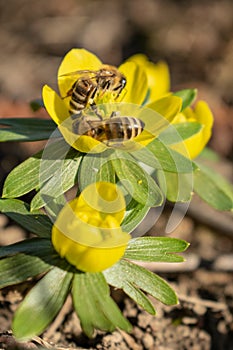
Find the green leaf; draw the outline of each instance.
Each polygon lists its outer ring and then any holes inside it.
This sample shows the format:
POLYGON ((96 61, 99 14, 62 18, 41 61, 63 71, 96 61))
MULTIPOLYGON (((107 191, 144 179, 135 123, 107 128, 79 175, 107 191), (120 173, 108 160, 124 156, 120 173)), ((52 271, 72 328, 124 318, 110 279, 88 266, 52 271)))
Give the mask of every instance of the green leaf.
POLYGON ((87 154, 83 159, 80 168, 79 175, 79 179, 78 181, 80 190, 82 190, 90 184, 94 183, 98 181, 107 181, 115 183, 115 172, 110 161, 109 162, 109 157, 112 152, 110 149, 104 152, 97 154, 87 154))
POLYGON ((116 151, 114 155, 111 160, 116 173, 123 186, 128 193, 138 202, 148 207, 157 206, 161 205, 163 198, 162 194, 159 188, 155 182, 137 163, 130 155, 122 152, 116 151))
MULTIPOLYGON (((152 153, 159 162, 160 164, 160 168, 167 172, 178 173, 187 173, 191 172, 198 167, 197 166, 197 165, 190 160, 190 159, 183 156, 179 153, 171 149, 165 144, 158 139, 154 139, 151 143, 147 145, 147 149, 152 153)), ((144 162, 143 158, 142 161, 144 162)))
MULTIPOLYGON (((46 207, 44 208, 51 221, 54 223, 56 220, 59 213, 67 202, 67 200, 63 193, 62 195, 58 196, 59 197, 54 198, 50 196, 46 196, 46 203, 46 207)), ((38 199, 39 201, 40 195, 40 193, 38 193, 38 198, 37 195, 34 197, 31 203, 33 205, 34 205, 33 201, 38 199)), ((45 205, 45 204, 43 201, 44 205, 45 205)), ((40 202, 36 202, 38 203, 40 202)))
POLYGON ((27 340, 43 332, 46 328, 53 320, 63 305, 68 294, 73 274, 58 268, 54 268, 44 276, 31 290, 27 295, 17 310, 14 317, 12 326, 14 335, 18 340, 27 340))
POLYGON ((64 159, 70 148, 66 142, 62 139, 56 139, 46 147, 46 151, 42 150, 25 161, 11 171, 6 180, 4 184, 3 193, 2 197, 8 198, 12 198, 19 197, 35 189, 39 189, 39 187, 49 179, 54 176, 54 171, 57 170, 57 161, 60 165, 62 159, 64 159))
POLYGON ((221 210, 228 211, 233 209, 233 188, 231 184, 224 178, 211 169, 205 166, 198 163, 200 169, 194 172, 194 191, 205 201, 211 206, 217 210, 221 210))
POLYGON ((54 265, 57 261, 58 260, 56 260, 58 256, 53 247, 50 241, 51 240, 40 238, 33 238, 22 241, 9 245, 0 247, 0 258, 11 255, 16 255, 14 254, 22 253, 36 257, 40 258, 42 260, 47 263, 54 265))
MULTIPOLYGON (((163 163, 162 165, 160 161, 147 147, 143 147, 138 150, 133 152, 131 155, 136 161, 147 165, 153 169, 163 169, 163 163)), ((166 160, 166 165, 169 164, 169 169, 175 169, 174 165, 174 161, 170 158, 170 152, 168 158, 166 153, 166 156, 165 154, 166 160)))
POLYGON ((9 198, 19 197, 31 191, 39 186, 39 170, 41 158, 41 151, 25 161, 15 168, 11 172, 6 179, 4 185, 2 197, 9 198))
POLYGON ((116 264, 103 272, 107 282, 114 287, 123 289, 135 302, 144 307, 144 304, 140 304, 141 300, 135 299, 135 293, 131 293, 131 289, 127 286, 132 285, 136 288, 138 288, 151 295, 158 300, 163 303, 167 305, 173 305, 177 303, 177 297, 173 289, 161 278, 155 274, 149 271, 142 267, 125 260, 122 260, 116 264))
POLYGON ((0 259, 0 288, 12 285, 23 282, 27 279, 48 271, 54 266, 67 266, 66 261, 62 260, 56 252, 52 246, 50 241, 46 239, 33 238, 10 245, 6 246, 0 247, 0 257, 3 259, 0 259))
POLYGON ((0 211, 5 214, 27 230, 40 236, 41 237, 50 237, 51 233, 52 224, 50 220, 47 215, 42 214, 42 212, 38 211, 30 212, 30 206, 26 203, 22 201, 15 199, 0 199, 0 211))
POLYGON ((104 181, 114 183, 116 182, 115 173, 113 166, 111 162, 112 161, 106 161, 106 162, 102 164, 102 165, 99 169, 98 173, 97 174, 96 180, 99 181, 104 181))
POLYGON ((141 290, 134 286, 134 284, 128 281, 127 281, 124 286, 124 291, 127 295, 131 297, 132 301, 133 300, 139 305, 146 311, 151 314, 154 315, 156 314, 154 307, 149 299, 141 290))
POLYGON ((91 183, 98 181, 109 181, 115 183, 115 172, 121 183, 126 192, 131 194, 134 199, 144 205, 150 206, 159 205, 162 200, 162 196, 158 187, 154 181, 136 162, 132 157, 124 152, 116 151, 109 151, 96 155, 86 155, 81 164, 81 168, 79 174, 79 180, 78 180, 80 189, 83 189, 91 183))
POLYGON ((197 122, 184 122, 186 123, 170 124, 159 136, 159 140, 164 143, 162 144, 169 145, 180 143, 184 140, 188 139, 200 131, 203 127, 203 125, 197 122))
POLYGON ((102 273, 76 273, 74 277, 72 295, 75 309, 80 319, 83 330, 89 338, 94 334, 94 329, 98 329, 111 332, 117 327, 128 332, 131 330, 131 325, 122 315, 118 307, 110 296, 109 288, 102 273))
MULTIPOLYGON (((5 118, 0 120, 0 142, 15 141, 33 141, 44 140, 49 139, 52 133, 53 133, 57 126, 52 120, 48 120, 36 118, 5 118)), ((58 133, 55 134, 58 135, 58 133)))
MULTIPOLYGON (((41 172, 40 179, 41 183, 40 190, 33 199, 31 203, 31 210, 35 210, 40 208, 46 205, 48 207, 52 201, 62 195, 63 195, 63 206, 66 202, 64 195, 64 193, 74 186, 77 182, 77 175, 78 171, 82 158, 82 154, 72 148, 67 154, 63 154, 62 157, 54 160, 52 166, 49 160, 44 152, 45 159, 43 159, 40 168, 41 172), (48 179, 46 182, 46 177, 48 179)), ((67 149, 64 150, 67 152, 67 149)))
POLYGON ((55 251, 51 245, 51 243, 49 240, 45 239, 34 238, 16 243, 8 246, 0 247, 0 257, 4 259, 0 259, 0 288, 10 285, 19 283, 25 281, 27 278, 32 277, 45 272, 52 268, 51 266, 64 264, 64 263, 55 251))
POLYGON ((185 173, 172 173, 163 171, 158 171, 157 174, 159 185, 167 199, 172 202, 186 202, 190 201, 192 196, 193 190, 193 180, 194 178, 193 173, 183 174, 185 173))
POLYGON ((184 258, 174 253, 181 252, 185 251, 189 245, 188 243, 183 240, 174 238, 166 237, 141 237, 133 239, 129 242, 125 253, 124 258, 142 261, 157 262, 180 262, 184 261, 184 258))
POLYGON ((36 276, 42 273, 46 272, 52 267, 39 258, 34 256, 22 254, 16 254, 18 255, 10 256, 0 260, 0 288, 4 288, 4 287, 16 284, 23 282, 29 278, 36 276))
POLYGON ((190 106, 195 99, 197 94, 197 89, 185 89, 178 91, 172 94, 181 98, 182 98, 182 107, 181 111, 183 111, 186 107, 190 106))
POLYGON ((125 216, 121 226, 122 226, 123 231, 130 233, 131 232, 137 227, 144 218, 148 212, 150 208, 142 204, 137 202, 133 199, 132 198, 128 205, 127 203, 125 216))

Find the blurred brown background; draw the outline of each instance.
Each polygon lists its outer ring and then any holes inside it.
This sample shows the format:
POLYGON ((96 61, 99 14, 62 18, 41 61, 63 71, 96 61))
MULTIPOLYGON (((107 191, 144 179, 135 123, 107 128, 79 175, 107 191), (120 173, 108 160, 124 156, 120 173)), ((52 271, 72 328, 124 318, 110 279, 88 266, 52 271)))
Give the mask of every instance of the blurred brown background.
POLYGON ((8 96, 14 99, 27 99, 34 98, 40 94, 40 89, 44 83, 54 84, 58 65, 66 52, 73 47, 84 47, 96 53, 103 61, 117 65, 128 56, 137 52, 142 52, 146 54, 154 61, 161 59, 166 59, 171 68, 173 85, 196 82, 204 82, 211 85, 227 103, 233 103, 233 78, 232 74, 233 58, 233 23, 232 19, 233 3, 229 0, 217 1, 197 0, 193 1, 151 0, 119 0, 115 1, 99 0, 12 0, 8 1, 0 0, 0 42, 1 46, 0 57, 0 91, 2 96, 8 96))

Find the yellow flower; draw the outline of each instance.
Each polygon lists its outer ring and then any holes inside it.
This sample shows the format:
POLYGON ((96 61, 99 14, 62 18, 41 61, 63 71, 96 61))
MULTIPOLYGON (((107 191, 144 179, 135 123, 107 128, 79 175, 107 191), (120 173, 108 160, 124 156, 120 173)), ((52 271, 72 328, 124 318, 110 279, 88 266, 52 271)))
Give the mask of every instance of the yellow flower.
MULTIPOLYGON (((120 116, 125 116, 137 118, 141 120, 143 124, 143 131, 136 137, 129 141, 124 141, 121 146, 124 150, 132 150, 145 145, 152 141, 174 118, 181 109, 181 98, 170 95, 158 101, 158 107, 153 102, 146 105, 144 109, 140 107, 145 103, 149 89, 147 71, 140 63, 128 60, 118 67, 119 72, 125 77, 127 83, 121 92, 117 95, 111 92, 97 94, 95 102, 98 106, 98 111, 104 112, 102 118, 109 118, 112 112, 119 113, 120 116)), ((97 140, 88 135, 77 135, 73 130, 73 125, 74 121, 71 116, 69 111, 70 107, 70 92, 74 83, 77 81, 77 72, 84 71, 89 71, 96 72, 105 66, 102 63, 95 55, 88 51, 83 49, 72 49, 64 58, 58 70, 58 84, 60 96, 46 84, 43 89, 43 98, 46 109, 54 121, 55 121, 68 144, 82 152, 87 153, 89 152, 96 153, 102 152, 109 147, 119 147, 119 145, 109 144, 97 140)), ((160 96, 165 87, 157 90, 157 97, 160 96)), ((85 110, 85 114, 89 113, 93 115, 93 111, 89 110, 85 110)))
POLYGON ((125 211, 125 201, 122 193, 115 184, 104 182, 97 182, 86 187, 79 197, 74 199, 66 204, 60 212, 54 225, 52 231, 52 242, 56 250, 62 258, 64 258, 78 269, 87 272, 96 272, 103 271, 117 262, 124 254, 130 235, 122 231, 120 224, 123 218, 125 211))
MULTIPOLYGON (((180 113, 178 112, 175 118, 170 118, 169 121, 173 124, 192 122, 199 122, 202 126, 201 130, 190 138, 171 147, 185 156, 192 159, 198 156, 206 145, 211 136, 213 121, 213 115, 207 103, 203 101, 199 101, 194 108, 188 107, 180 113)), ((168 101, 169 97, 171 98, 170 87, 170 79, 169 68, 165 62, 161 61, 156 64, 150 62, 146 56, 142 54, 137 54, 129 58, 129 61, 136 62, 138 65, 143 66, 147 75, 149 90, 150 92, 147 98, 146 106, 151 108, 163 115, 165 117, 167 117, 167 112, 158 109, 158 105, 160 105, 162 101, 168 101)), ((171 109, 174 105, 169 103, 168 105, 171 109)))
POLYGON ((129 62, 134 62, 143 67, 146 73, 147 77, 149 92, 145 103, 149 103, 167 95, 170 90, 170 77, 169 68, 166 62, 160 61, 155 64, 149 60, 147 56, 143 54, 135 54, 128 59, 129 62))
POLYGON ((204 148, 209 140, 211 136, 213 123, 213 116, 211 111, 208 105, 205 101, 198 101, 194 109, 188 107, 176 116, 172 123, 175 124, 189 122, 199 122, 202 126, 201 130, 196 134, 181 143, 172 146, 172 148, 187 156, 188 155, 192 159, 196 158, 201 152, 204 148))

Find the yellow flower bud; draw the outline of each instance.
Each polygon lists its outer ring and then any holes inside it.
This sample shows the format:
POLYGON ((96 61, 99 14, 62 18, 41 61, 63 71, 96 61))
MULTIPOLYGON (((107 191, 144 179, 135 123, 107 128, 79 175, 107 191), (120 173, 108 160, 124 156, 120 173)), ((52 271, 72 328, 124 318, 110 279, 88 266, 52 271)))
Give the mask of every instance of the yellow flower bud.
POLYGON ((111 266, 119 260, 123 255, 130 237, 128 233, 123 232, 120 226, 125 210, 125 205, 124 198, 120 190, 113 184, 105 182, 100 182, 92 184, 85 188, 81 195, 65 205, 59 214, 52 230, 52 242, 56 250, 62 258, 64 258, 78 269, 87 272, 96 272, 101 271, 111 266))

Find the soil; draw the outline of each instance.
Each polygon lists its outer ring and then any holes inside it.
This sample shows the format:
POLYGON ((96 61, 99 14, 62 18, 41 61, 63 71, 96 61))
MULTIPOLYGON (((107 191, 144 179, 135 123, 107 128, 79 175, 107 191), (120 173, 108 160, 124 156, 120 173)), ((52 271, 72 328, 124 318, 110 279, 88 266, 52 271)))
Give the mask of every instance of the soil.
MULTIPOLYGON (((223 157, 217 164, 217 171, 222 172, 231 182, 233 178, 232 165, 233 96, 232 59, 233 55, 232 24, 233 3, 229 0, 211 1, 134 0, 122 1, 40 0, 15 0, 6 4, 4 0, 0 0, 0 42, 2 49, 0 53, 0 117, 17 116, 29 117, 33 115, 28 105, 29 100, 40 97, 41 88, 45 83, 55 87, 56 71, 63 55, 72 47, 84 47, 96 53, 102 60, 116 65, 133 53, 144 52, 153 60, 164 59, 168 62, 172 73, 172 88, 177 89, 181 87, 198 87, 201 98, 207 100, 215 115, 215 128, 209 145, 223 157)), ((166 225, 173 209, 168 204, 158 219, 153 210, 140 228, 149 235, 160 236, 167 235, 187 240, 191 244, 186 254, 186 263, 178 264, 149 264, 147 267, 166 279, 175 289, 179 298, 179 305, 167 307, 152 299, 157 312, 157 316, 151 316, 139 308, 121 291, 112 290, 112 295, 133 326, 132 333, 128 334, 119 330, 109 334, 98 331, 93 339, 89 339, 82 333, 78 319, 73 310, 69 298, 54 322, 44 333, 27 343, 17 343, 11 332, 11 323, 14 312, 24 296, 32 286, 33 281, 0 290, 0 349, 37 349, 43 347, 53 349, 188 350, 233 350, 233 218, 231 214, 218 212, 210 208, 194 197, 186 215, 177 227, 170 234, 166 233, 166 225)), ((2 187, 4 179, 13 167, 31 154, 42 148, 43 142, 22 144, 6 144, 0 146, 1 168, 0 182, 2 187)), ((6 245, 23 239, 29 234, 0 213, 0 245, 6 245)), ((38 116, 47 117, 39 111, 38 116)), ((176 212, 178 222, 180 213, 176 212)))

